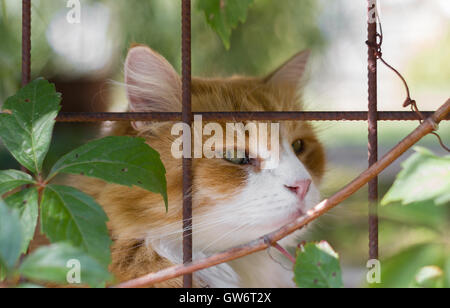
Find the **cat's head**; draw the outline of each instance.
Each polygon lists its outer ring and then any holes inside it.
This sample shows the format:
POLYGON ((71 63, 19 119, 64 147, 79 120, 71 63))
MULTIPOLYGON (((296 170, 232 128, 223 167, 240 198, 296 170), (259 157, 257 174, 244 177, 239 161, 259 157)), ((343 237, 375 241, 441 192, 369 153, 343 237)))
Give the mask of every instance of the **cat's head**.
MULTIPOLYGON (((269 153, 278 148, 279 161, 275 168, 260 168, 265 159, 259 156, 250 159, 249 144, 231 149, 226 145, 227 123, 220 121, 213 126, 206 126, 213 123, 203 121, 202 126, 193 129, 203 137, 193 141, 204 145, 211 136, 211 127, 222 128, 224 149, 218 150, 226 153, 243 151, 244 157, 239 159, 223 158, 193 158, 193 185, 192 189, 194 220, 194 249, 198 251, 216 251, 254 239, 278 228, 305 213, 320 201, 318 187, 324 172, 325 157, 323 148, 310 124, 300 121, 273 123, 279 125, 279 134, 268 129, 263 132, 261 126, 256 126, 259 134, 267 135, 269 153), (274 140, 272 134, 278 134, 274 140)), ((301 83, 309 53, 302 51, 272 73, 263 78, 234 77, 223 79, 206 79, 194 78, 192 82, 192 109, 197 112, 228 111, 302 111, 302 105, 300 97, 301 83)), ((174 241, 181 239, 182 177, 181 160, 173 155, 174 143, 179 137, 171 134, 174 123, 153 123, 137 122, 127 128, 127 133, 143 136, 160 153, 167 170, 169 201, 169 211, 166 215, 162 201, 149 196, 139 207, 134 205, 136 221, 132 219, 133 215, 128 208, 124 217, 130 218, 130 224, 139 222, 149 239, 170 238, 174 241)), ((179 74, 162 56, 145 46, 135 46, 129 52, 125 66, 125 80, 130 111, 141 112, 181 112, 182 83, 179 74)), ((246 140, 250 139, 250 134, 241 131, 246 140)), ((260 123, 247 121, 242 124, 260 123)))

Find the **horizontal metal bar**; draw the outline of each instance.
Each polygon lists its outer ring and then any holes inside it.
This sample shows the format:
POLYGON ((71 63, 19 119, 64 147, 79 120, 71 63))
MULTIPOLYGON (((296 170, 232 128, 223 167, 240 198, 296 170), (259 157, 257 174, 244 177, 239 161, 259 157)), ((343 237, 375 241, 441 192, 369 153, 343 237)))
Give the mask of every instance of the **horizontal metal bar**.
MULTIPOLYGON (((337 112, 332 111, 330 112, 202 112, 194 112, 193 115, 202 115, 204 121, 211 121, 215 120, 220 121, 233 121, 256 120, 262 121, 266 120, 281 121, 297 120, 318 121, 368 121, 368 112, 351 111, 337 112)), ((173 113, 162 112, 154 113, 110 113, 79 112, 75 113, 61 113, 57 118, 57 122, 91 122, 114 121, 151 121, 155 122, 176 121, 181 121, 182 114, 177 112, 173 113)), ((418 120, 417 114, 413 112, 393 111, 382 111, 378 113, 378 121, 407 121, 418 120)), ((433 112, 421 112, 426 117, 432 116, 433 112)), ((447 116, 445 120, 450 120, 450 116, 447 116)))

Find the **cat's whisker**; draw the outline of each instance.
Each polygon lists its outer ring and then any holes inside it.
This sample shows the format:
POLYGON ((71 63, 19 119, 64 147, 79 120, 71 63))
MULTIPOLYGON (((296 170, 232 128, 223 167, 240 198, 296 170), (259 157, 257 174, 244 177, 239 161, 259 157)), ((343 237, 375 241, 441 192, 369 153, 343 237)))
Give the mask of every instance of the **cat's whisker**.
POLYGON ((201 223, 195 224, 192 227, 183 229, 181 228, 174 230, 170 232, 164 231, 164 229, 159 229, 154 232, 152 236, 149 237, 154 238, 158 238, 181 234, 187 231, 195 230, 193 231, 195 232, 199 232, 206 229, 205 227, 215 226, 225 222, 229 222, 233 220, 232 217, 230 218, 222 218, 214 220, 206 221, 201 223))
POLYGON ((226 238, 240 229, 244 227, 248 227, 248 225, 246 224, 242 224, 234 228, 230 231, 224 234, 213 241, 201 250, 201 253, 203 253, 210 247, 216 243, 226 238))

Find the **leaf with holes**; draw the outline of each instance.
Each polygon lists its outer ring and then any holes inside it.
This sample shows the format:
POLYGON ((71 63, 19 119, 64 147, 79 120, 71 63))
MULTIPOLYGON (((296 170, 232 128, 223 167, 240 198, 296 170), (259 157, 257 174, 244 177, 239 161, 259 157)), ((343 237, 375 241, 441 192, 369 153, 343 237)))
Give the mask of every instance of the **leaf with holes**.
POLYGON ((295 278, 294 280, 299 288, 342 288, 343 286, 341 270, 338 255, 328 243, 323 241, 319 243, 309 243, 298 249, 297 254, 296 263, 294 269, 295 278))
POLYGON ((137 186, 162 195, 167 209, 167 188, 164 165, 161 161, 159 153, 150 147, 145 143, 145 139, 122 136, 112 136, 97 140, 84 145, 61 158, 52 168, 50 178, 59 173, 79 174, 101 179, 108 182, 129 186, 137 186))
POLYGON ((5 171, 0 171, 0 196, 17 188, 23 185, 31 184, 35 183, 30 175, 27 174, 23 172, 16 170, 3 170, 5 171))
POLYGON ((26 253, 30 242, 33 239, 38 219, 38 192, 36 188, 30 188, 18 192, 6 198, 5 201, 8 206, 9 207, 17 211, 19 215, 23 233, 22 253, 26 253))
POLYGON ((106 266, 102 265, 95 259, 86 254, 84 251, 65 243, 60 243, 40 248, 35 252, 27 257, 22 264, 19 269, 21 275, 33 281, 66 284, 68 283, 68 277, 72 277, 70 274, 71 269, 76 270, 75 266, 79 265, 80 274, 79 272, 80 283, 89 285, 95 287, 103 283, 111 278, 106 266), (72 260, 76 262, 71 263, 72 260))
POLYGON ((248 7, 253 3, 253 0, 199 0, 197 6, 199 10, 203 11, 207 22, 211 27, 219 36, 221 38, 226 49, 230 49, 230 38, 233 30, 238 26, 239 22, 244 23, 247 18, 248 7))
POLYGON ((71 187, 64 186, 48 185, 45 189, 42 197, 41 206, 41 226, 42 230, 53 243, 58 242, 69 242, 73 245, 81 248, 95 258, 100 261, 102 265, 107 265, 111 262, 110 249, 111 242, 106 225, 107 217, 101 207, 97 204, 93 198, 71 187))
POLYGON ((5 146, 20 164, 24 166, 33 173, 38 173, 41 171, 43 162, 49 148, 56 116, 60 108, 61 95, 56 92, 54 85, 43 79, 37 79, 23 88, 15 95, 6 100, 3 106, 4 113, 0 114, 0 136, 5 146))
POLYGON ((23 241, 22 228, 20 223, 19 216, 17 212, 8 208, 6 204, 0 199, 0 265, 4 270, 8 271, 12 269, 15 265, 20 255, 23 241))
POLYGON ((443 157, 439 157, 435 155, 427 149, 417 147, 415 153, 403 163, 403 169, 398 175, 396 180, 393 185, 382 200, 382 204, 385 205, 395 202, 400 202, 404 205, 420 202, 429 201, 438 205, 449 204, 450 200, 450 156, 443 157))

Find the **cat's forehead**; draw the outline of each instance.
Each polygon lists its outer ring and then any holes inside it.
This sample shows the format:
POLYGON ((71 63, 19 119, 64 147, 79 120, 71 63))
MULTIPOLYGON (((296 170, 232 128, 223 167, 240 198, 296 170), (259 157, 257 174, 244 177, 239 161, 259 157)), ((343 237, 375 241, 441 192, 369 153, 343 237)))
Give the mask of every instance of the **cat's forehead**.
POLYGON ((274 86, 266 84, 263 79, 234 76, 236 77, 221 79, 193 79, 192 91, 193 107, 194 111, 286 111, 301 110, 301 104, 298 98, 299 97, 294 89, 280 85, 274 86))

